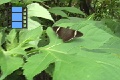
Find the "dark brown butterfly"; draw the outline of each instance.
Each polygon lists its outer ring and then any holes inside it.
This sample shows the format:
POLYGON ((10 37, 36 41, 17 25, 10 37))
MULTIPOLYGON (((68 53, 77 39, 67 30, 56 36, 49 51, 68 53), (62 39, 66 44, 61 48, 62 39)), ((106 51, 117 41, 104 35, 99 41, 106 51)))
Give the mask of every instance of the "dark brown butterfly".
POLYGON ((79 37, 84 36, 82 35, 84 34, 79 31, 74 30, 72 29, 61 27, 53 27, 53 29, 64 42, 70 41, 72 39, 76 37, 79 37))

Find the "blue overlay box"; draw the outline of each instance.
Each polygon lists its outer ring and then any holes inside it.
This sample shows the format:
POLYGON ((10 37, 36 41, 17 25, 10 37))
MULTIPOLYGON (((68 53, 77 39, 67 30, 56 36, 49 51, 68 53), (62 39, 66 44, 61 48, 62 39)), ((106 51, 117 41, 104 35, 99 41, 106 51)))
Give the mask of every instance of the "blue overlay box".
POLYGON ((12 7, 12 12, 22 12, 22 7, 12 7))
POLYGON ((22 13, 12 13, 12 21, 22 21, 22 13))
POLYGON ((12 22, 12 28, 22 28, 22 22, 12 22))

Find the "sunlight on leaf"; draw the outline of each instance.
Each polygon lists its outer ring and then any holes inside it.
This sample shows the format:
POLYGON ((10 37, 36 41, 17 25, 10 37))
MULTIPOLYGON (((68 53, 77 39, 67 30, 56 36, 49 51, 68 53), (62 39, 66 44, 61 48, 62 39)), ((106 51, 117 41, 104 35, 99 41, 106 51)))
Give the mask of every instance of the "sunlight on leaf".
POLYGON ((33 3, 31 4, 30 4, 26 7, 28 7, 28 17, 37 16, 35 17, 40 17, 54 21, 51 16, 47 9, 46 9, 37 3, 33 3))
POLYGON ((37 28, 37 27, 42 27, 42 25, 38 22, 37 21, 39 21, 39 19, 38 18, 35 18, 35 20, 33 20, 30 17, 28 17, 28 30, 31 30, 37 28), (36 21, 35 21, 36 20, 36 21))
POLYGON ((20 44, 27 42, 33 41, 37 39, 38 39, 38 38, 42 33, 42 28, 40 27, 38 27, 34 29, 27 31, 29 30, 24 30, 20 32, 20 42, 19 40, 20 44))

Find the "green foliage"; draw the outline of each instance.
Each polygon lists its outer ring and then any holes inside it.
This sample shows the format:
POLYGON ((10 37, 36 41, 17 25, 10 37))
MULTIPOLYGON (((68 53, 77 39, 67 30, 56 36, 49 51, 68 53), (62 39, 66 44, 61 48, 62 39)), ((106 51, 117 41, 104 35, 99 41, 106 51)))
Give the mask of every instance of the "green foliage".
POLYGON ((36 3, 32 3, 34 4, 30 4, 27 6, 28 8, 29 13, 28 11, 28 17, 34 16, 41 17, 46 19, 53 20, 50 14, 47 10, 48 9, 46 9, 38 4, 36 3), (36 14, 36 12, 37 12, 37 13, 36 14))
POLYGON ((49 10, 52 14, 53 13, 57 15, 61 15, 63 17, 68 17, 67 14, 63 11, 68 11, 68 12, 80 14, 85 15, 85 14, 78 9, 74 7, 52 7, 54 8, 50 8, 49 10))
MULTIPOLYGON (((6 26, 0 26, 0 80, 19 80, 17 79, 26 80, 38 80, 34 78, 39 75, 42 71, 46 71, 52 78, 52 80, 120 80, 120 60, 119 56, 120 52, 120 35, 120 30, 120 26, 119 19, 117 18, 113 20, 112 18, 110 19, 103 19, 100 21, 94 21, 93 18, 96 17, 96 14, 90 16, 86 18, 72 17, 70 17, 70 13, 74 14, 76 13, 80 15, 84 15, 85 14, 77 9, 78 8, 72 7, 53 7, 49 9, 47 9, 37 3, 31 3, 33 2, 31 1, 36 1, 41 2, 47 0, 27 0, 29 1, 27 2, 32 4, 27 5, 28 11, 28 29, 20 29, 22 30, 14 29, 8 29, 4 27, 6 26), (77 30, 83 33, 83 36, 79 38, 76 38, 72 40, 65 43, 60 39, 58 37, 52 29, 52 26, 68 27, 68 26, 72 29, 77 30), (61 19, 56 22, 54 22, 54 20, 50 13, 50 12, 55 14, 60 15, 63 17, 66 17, 66 19, 61 19), (48 20, 55 23, 51 25, 48 25, 47 20, 48 20), (43 25, 47 25, 47 29, 43 30, 43 25)), ((8 0, 1 0, 0 4, 3 4, 9 2, 8 0)))
POLYGON ((120 9, 120 0, 100 0, 102 1, 97 1, 95 6, 96 10, 95 20, 96 18, 96 20, 100 20, 104 18, 113 19, 119 19, 120 18, 120 14, 119 9, 120 11, 119 7, 120 9))
POLYGON ((12 0, 0 0, 0 4, 3 4, 11 1, 12 0))
MULTIPOLYGON (((2 73, 1 78, 0 76, 0 80, 2 80, 7 76, 17 69, 21 67, 23 64, 23 60, 21 58, 17 57, 13 57, 9 56, 9 53, 4 51, 0 50, 0 62, 2 73)), ((15 53, 17 53, 16 51, 15 53)), ((19 48, 19 50, 20 50, 20 49, 19 48)))

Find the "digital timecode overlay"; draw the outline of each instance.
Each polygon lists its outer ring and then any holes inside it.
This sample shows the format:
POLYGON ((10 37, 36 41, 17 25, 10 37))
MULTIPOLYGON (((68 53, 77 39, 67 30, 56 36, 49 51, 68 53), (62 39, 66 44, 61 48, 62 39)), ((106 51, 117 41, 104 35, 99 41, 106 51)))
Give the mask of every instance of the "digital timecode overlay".
POLYGON ((19 28, 17 29, 27 28, 27 7, 13 6, 11 5, 13 4, 9 4, 8 11, 7 9, 8 15, 8 26, 9 24, 8 28, 13 28, 14 29, 19 28))

